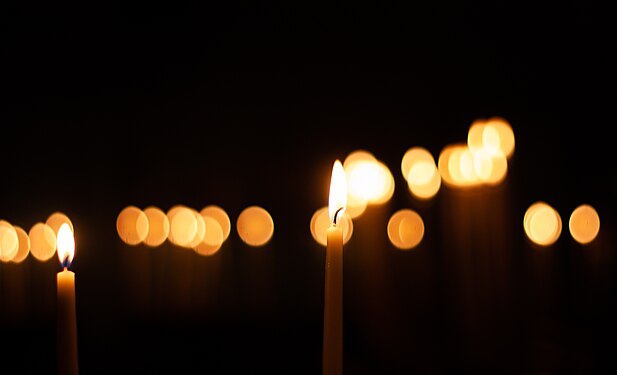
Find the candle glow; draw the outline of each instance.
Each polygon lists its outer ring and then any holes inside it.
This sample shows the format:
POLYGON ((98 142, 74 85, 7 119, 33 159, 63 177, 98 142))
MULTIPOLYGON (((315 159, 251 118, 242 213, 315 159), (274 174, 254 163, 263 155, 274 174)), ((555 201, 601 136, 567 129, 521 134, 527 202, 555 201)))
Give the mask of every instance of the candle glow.
POLYGON ((338 159, 334 164, 332 172, 330 187, 329 202, 328 210, 331 223, 336 224, 336 220, 341 217, 345 213, 347 201, 347 187, 345 171, 341 162, 338 159))
POLYGON ((68 268, 72 262, 75 254, 75 244, 73 234, 71 228, 67 223, 63 223, 58 231, 57 240, 57 252, 60 263, 62 266, 68 268))

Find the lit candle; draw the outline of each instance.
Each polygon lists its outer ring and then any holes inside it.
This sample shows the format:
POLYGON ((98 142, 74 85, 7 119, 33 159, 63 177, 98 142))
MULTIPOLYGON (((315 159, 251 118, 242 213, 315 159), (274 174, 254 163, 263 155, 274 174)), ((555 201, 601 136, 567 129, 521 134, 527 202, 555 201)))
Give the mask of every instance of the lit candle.
POLYGON ((68 269, 74 257, 75 245, 72 231, 69 225, 65 223, 58 229, 57 240, 58 248, 57 253, 63 270, 57 274, 57 308, 58 367, 60 375, 71 375, 78 374, 77 339, 76 313, 75 294, 75 274, 68 269))
POLYGON ((341 375, 343 371, 343 287, 343 235, 342 226, 339 225, 346 208, 347 194, 345 171, 340 161, 336 160, 333 167, 330 186, 329 201, 329 215, 331 224, 327 231, 326 258, 324 303, 323 348, 323 375, 341 375))

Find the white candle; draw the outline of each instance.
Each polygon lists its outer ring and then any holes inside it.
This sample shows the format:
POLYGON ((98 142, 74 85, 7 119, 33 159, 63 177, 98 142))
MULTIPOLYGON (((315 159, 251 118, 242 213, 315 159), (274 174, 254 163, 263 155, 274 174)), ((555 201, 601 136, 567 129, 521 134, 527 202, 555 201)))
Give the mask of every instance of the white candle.
POLYGON ((68 224, 62 224, 58 232, 57 238, 58 248, 58 254, 63 270, 57 274, 57 312, 58 364, 58 374, 63 375, 78 375, 77 338, 76 313, 75 292, 75 274, 68 269, 74 256, 75 245, 72 230, 68 224))
POLYGON ((343 244, 343 233, 340 223, 346 207, 347 194, 345 173, 341 162, 336 160, 333 167, 331 179, 329 201, 329 213, 331 224, 327 232, 325 279, 323 341, 323 358, 322 369, 324 375, 341 375, 343 371, 343 244))

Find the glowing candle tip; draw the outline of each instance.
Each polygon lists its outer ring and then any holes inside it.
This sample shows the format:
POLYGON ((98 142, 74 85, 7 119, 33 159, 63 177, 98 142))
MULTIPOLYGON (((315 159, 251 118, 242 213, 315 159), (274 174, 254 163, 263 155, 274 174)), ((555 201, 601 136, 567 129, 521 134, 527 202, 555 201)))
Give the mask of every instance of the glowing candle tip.
POLYGON ((333 225, 337 225, 337 219, 341 217, 345 212, 347 200, 347 187, 345 171, 341 162, 337 159, 333 166, 330 186, 329 203, 329 214, 330 220, 333 225))

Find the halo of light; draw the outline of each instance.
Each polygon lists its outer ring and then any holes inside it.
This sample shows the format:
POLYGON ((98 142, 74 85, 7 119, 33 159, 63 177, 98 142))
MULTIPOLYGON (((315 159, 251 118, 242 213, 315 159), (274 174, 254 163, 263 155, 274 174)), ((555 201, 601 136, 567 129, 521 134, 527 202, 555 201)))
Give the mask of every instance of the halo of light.
MULTIPOLYGON (((200 212, 201 216, 209 217, 215 219, 221 227, 223 235, 223 243, 229 237, 231 230, 231 222, 229 216, 225 210, 221 207, 216 205, 210 205, 203 208, 200 212)), ((206 229, 208 226, 206 224, 206 229)))
POLYGON ((436 169, 435 163, 430 161, 425 160, 421 160, 414 163, 410 169, 408 175, 406 179, 410 185, 425 185, 432 181, 434 174, 439 173, 436 169))
MULTIPOLYGON (((402 159, 401 164, 401 169, 402 175, 407 181, 409 178, 410 172, 413 167, 415 163, 424 162, 430 164, 435 165, 435 160, 432 154, 426 148, 419 146, 415 146, 408 149, 405 153, 402 159)), ((418 181, 414 181, 413 184, 422 184, 418 181)), ((431 177, 429 175, 426 182, 430 181, 431 177)), ((416 171, 415 174, 420 171, 416 171)))
POLYGON ((595 208, 588 204, 582 204, 574 209, 570 216, 569 223, 569 231, 574 240, 583 245, 590 243, 597 237, 600 229, 600 218, 595 208))
POLYGON ((197 253, 201 255, 208 256, 215 254, 221 247, 225 239, 224 231, 219 222, 219 221, 210 216, 203 216, 205 227, 205 235, 202 241, 193 248, 197 253))
POLYGON ((195 217, 195 221, 197 225, 195 234, 193 239, 189 243, 187 247, 193 248, 203 241, 206 234, 206 225, 203 217, 200 213, 195 210, 191 210, 195 217))
POLYGON ((343 163, 343 167, 346 171, 351 164, 358 162, 373 162, 377 160, 374 155, 370 152, 362 149, 358 149, 348 154, 343 163))
POLYGON ((168 237, 170 229, 169 219, 163 210, 154 206, 149 206, 143 210, 148 220, 148 232, 143 242, 148 246, 153 247, 161 245, 168 237))
POLYGON ((5 220, 0 220, 0 261, 6 262, 10 261, 14 258, 17 253, 19 249, 19 238, 16 230, 14 226, 5 220))
POLYGON ((142 243, 146 237, 149 231, 149 223, 146 214, 140 208, 130 205, 121 210, 117 217, 116 224, 117 233, 122 241, 129 245, 136 245, 142 243))
POLYGON ((446 185, 457 188, 468 187, 479 183, 475 170, 473 155, 466 144, 460 143, 446 145, 441 151, 438 160, 438 168, 441 178, 446 185))
POLYGON ((503 154, 509 160, 513 154, 515 146, 515 139, 513 130, 509 122, 502 117, 497 116, 489 118, 486 122, 482 135, 484 147, 492 154, 503 154))
MULTIPOLYGON (((327 243, 327 229, 331 224, 328 212, 328 207, 326 206, 315 211, 311 218, 310 225, 310 231, 313 238, 317 243, 325 247, 327 243)), ((343 232, 343 244, 346 244, 351 238, 353 234, 353 221, 351 215, 346 211, 342 217, 338 225, 340 224, 343 232)))
POLYGON ((483 136, 483 132, 485 127, 486 121, 483 119, 474 120, 468 131, 467 140, 467 147, 474 153, 484 149, 483 136))
MULTIPOLYGON (((476 169, 474 160, 474 156, 468 148, 461 149, 460 155, 456 153, 453 159, 456 160, 456 156, 459 156, 458 171, 456 171, 460 173, 461 178, 460 185, 469 185, 477 183, 479 179, 476 173, 476 169)), ((456 175, 458 174, 454 174, 451 169, 451 174, 456 175)))
POLYGON ((19 243, 18 250, 14 256, 11 260, 15 263, 20 263, 27 258, 30 252, 30 239, 27 232, 22 228, 18 226, 13 226, 17 234, 19 243))
POLYGON ((193 210, 183 205, 176 205, 169 210, 167 214, 170 225, 170 230, 168 238, 172 244, 189 249, 191 243, 198 231, 198 225, 196 216, 193 212, 193 210))
POLYGON ((46 219, 45 223, 50 226, 56 235, 57 236, 58 231, 60 227, 63 223, 67 223, 72 231, 74 232, 74 228, 72 222, 67 215, 58 211, 53 213, 46 219))
POLYGON ((451 156, 454 151, 457 147, 461 147, 460 144, 445 145, 440 152, 438 159, 438 170, 444 183, 449 186, 456 186, 455 182, 449 171, 449 164, 451 156))
POLYGON ((381 204, 390 199, 394 190, 394 180, 392 175, 386 165, 381 162, 376 160, 370 161, 356 161, 348 164, 347 168, 345 168, 347 179, 348 194, 357 198, 366 200, 370 204, 381 204))
POLYGON ((56 234, 50 226, 42 222, 38 222, 32 226, 28 233, 30 240, 30 252, 34 258, 40 261, 47 261, 55 255, 56 251, 56 234))
POLYGON ((471 153, 473 157, 473 165, 475 174, 480 181, 484 182, 488 181, 493 173, 493 157, 489 152, 484 149, 479 150, 471 153))
POLYGON ((424 184, 414 184, 411 179, 408 179, 408 186, 409 190, 415 197, 423 200, 427 200, 435 196, 438 192, 441 186, 441 176, 436 166, 433 164, 433 169, 434 171, 432 175, 431 180, 424 184))
POLYGON ((377 162, 379 166, 382 170, 382 172, 385 178, 383 189, 380 194, 379 194, 374 198, 367 203, 369 203, 374 205, 378 205, 383 204, 390 200, 394 193, 395 187, 395 183, 394 178, 390 170, 385 164, 381 162, 377 162))
POLYGON ((387 233, 391 243, 397 248, 403 250, 408 250, 414 248, 420 243, 424 236, 424 223, 420 215, 416 212, 410 209, 400 209, 391 216, 388 222, 387 233))
POLYGON ((527 210, 524 217, 524 230, 529 240, 540 246, 549 246, 556 242, 561 233, 562 227, 561 217, 556 210, 545 202, 540 201, 531 205, 527 210))
POLYGON ((502 182, 505 178, 507 174, 508 168, 508 163, 505 155, 498 154, 496 155, 492 155, 491 162, 491 172, 484 182, 489 185, 496 185, 502 182))
POLYGON ((261 207, 257 206, 251 206, 244 209, 237 218, 236 227, 239 236, 243 242, 252 247, 258 247, 264 245, 269 242, 274 232, 274 225, 273 220, 268 211, 261 207))

